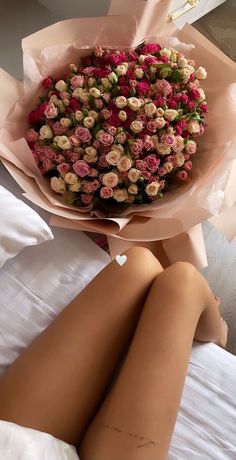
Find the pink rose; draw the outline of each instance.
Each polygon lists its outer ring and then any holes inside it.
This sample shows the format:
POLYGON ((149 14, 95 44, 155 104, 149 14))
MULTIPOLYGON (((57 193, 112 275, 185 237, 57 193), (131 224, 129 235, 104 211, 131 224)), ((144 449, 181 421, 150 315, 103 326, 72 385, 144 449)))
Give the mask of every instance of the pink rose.
POLYGON ((143 145, 144 149, 148 151, 149 150, 153 148, 154 147, 154 143, 151 137, 152 136, 146 135, 145 135, 144 139, 144 143, 143 145))
POLYGON ((138 82, 135 86, 137 93, 141 95, 146 95, 148 92, 150 88, 150 87, 149 83, 145 82, 138 82))
POLYGON ((50 76, 46 78, 42 81, 42 86, 46 89, 48 89, 53 86, 53 80, 50 76))
POLYGON ((189 140, 185 146, 185 151, 186 153, 191 155, 195 153, 197 149, 197 146, 195 141, 191 140, 190 141, 189 140))
POLYGON ((179 171, 178 171, 176 175, 181 181, 187 181, 188 179, 188 175, 187 171, 183 170, 179 171))
POLYGON ((113 136, 115 136, 117 131, 117 128, 114 126, 108 125, 106 129, 107 129, 107 132, 113 136))
POLYGON ((76 174, 81 177, 84 177, 89 174, 90 169, 88 164, 83 160, 78 160, 73 164, 73 168, 76 174))
POLYGON ((79 160, 81 156, 78 152, 71 151, 67 150, 66 153, 67 158, 73 163, 79 160))
MULTIPOLYGON (((46 156, 47 158, 51 160, 55 160, 57 159, 57 155, 55 151, 50 147, 44 146, 46 147, 41 147, 39 152, 43 154, 42 155, 46 156)), ((37 150, 38 152, 38 147, 37 150)))
POLYGON ((135 163, 136 168, 142 172, 143 173, 147 168, 147 164, 142 160, 137 160, 135 163))
POLYGON ((69 137, 69 141, 71 145, 76 147, 80 146, 80 140, 74 135, 73 135, 69 137))
POLYGON ((93 199, 93 195, 85 194, 82 193, 80 197, 83 204, 87 205, 91 204, 91 203, 93 199))
POLYGON ((84 77, 81 75, 77 75, 72 78, 71 77, 70 83, 73 89, 78 87, 82 87, 84 83, 84 77))
POLYGON ((102 99, 108 104, 109 104, 111 97, 110 93, 107 92, 102 94, 102 99))
POLYGON ((40 170, 43 175, 49 171, 52 170, 54 166, 53 163, 50 159, 46 158, 42 158, 41 161, 41 163, 40 170))
POLYGON ((187 171, 190 171, 192 168, 192 162, 190 161, 185 161, 184 166, 183 164, 183 168, 187 171))
POLYGON ((52 128, 53 132, 57 135, 62 135, 69 129, 67 128, 62 126, 60 122, 58 121, 54 123, 53 122, 52 128))
POLYGON ((132 143, 131 148, 131 152, 136 156, 140 154, 142 152, 143 148, 143 141, 141 139, 137 139, 132 143))
POLYGON ((28 129, 26 133, 25 138, 27 142, 35 142, 39 139, 39 135, 35 130, 31 128, 32 129, 28 129))
POLYGON ((154 133, 157 131, 157 124, 155 120, 152 120, 148 121, 148 122, 146 127, 149 132, 154 133))
POLYGON ((101 114, 106 121, 112 114, 112 112, 106 108, 104 108, 101 110, 101 114))
POLYGON ((104 167, 105 167, 109 166, 109 162, 108 164, 105 153, 103 156, 102 154, 99 158, 98 162, 99 166, 104 167))
POLYGON ((83 191, 86 193, 90 193, 94 190, 93 187, 92 183, 87 181, 83 181, 82 183, 83 191))
POLYGON ((105 187, 105 186, 101 188, 100 193, 101 198, 106 199, 108 199, 112 197, 113 195, 113 189, 109 187, 105 187))
POLYGON ((157 80, 155 86, 157 93, 159 93, 165 96, 168 96, 172 91, 172 87, 170 83, 166 80, 164 79, 160 79, 162 80, 157 80))
POLYGON ((161 46, 159 44, 153 43, 148 43, 144 45, 142 49, 142 54, 155 54, 161 50, 161 46))
POLYGON ((98 172, 95 168, 91 168, 89 174, 88 173, 89 177, 97 177, 99 173, 98 172))
POLYGON ((104 132, 106 131, 101 130, 98 134, 98 138, 103 145, 105 146, 109 146, 114 142, 114 138, 111 134, 104 132))
POLYGON ((150 172, 146 170, 144 171, 142 171, 142 175, 144 178, 148 180, 151 176, 151 172, 150 172))
POLYGON ((98 189, 100 186, 101 185, 99 180, 95 180, 92 182, 92 186, 94 191, 98 189))
POLYGON ((91 140, 92 137, 90 131, 89 132, 88 128, 83 127, 79 127, 75 129, 75 134, 82 142, 87 143, 91 140))
POLYGON ((161 136, 161 142, 162 142, 169 146, 173 146, 175 142, 175 137, 174 135, 166 134, 161 136))
POLYGON ((103 101, 100 99, 95 99, 94 102, 95 108, 98 108, 96 109, 101 110, 103 107, 103 101))
POLYGON ((58 112, 58 110, 53 103, 48 103, 47 106, 44 111, 44 116, 45 114, 46 118, 55 118, 57 116, 58 112))
POLYGON ((145 162, 147 165, 147 167, 149 171, 154 172, 156 171, 160 163, 160 159, 157 159, 155 155, 149 155, 145 158, 145 162))
POLYGON ((58 165, 57 168, 57 169, 60 174, 65 174, 71 170, 71 166, 67 163, 62 163, 58 165))
POLYGON ((189 99, 187 95, 188 94, 182 93, 180 97, 180 102, 184 104, 187 104, 189 101, 189 99))

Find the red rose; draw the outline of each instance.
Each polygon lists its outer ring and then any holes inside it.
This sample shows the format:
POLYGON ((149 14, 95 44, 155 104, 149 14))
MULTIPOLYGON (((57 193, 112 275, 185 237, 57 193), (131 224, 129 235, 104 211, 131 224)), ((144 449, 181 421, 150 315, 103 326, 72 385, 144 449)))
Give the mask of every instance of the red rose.
POLYGON ((46 89, 48 89, 53 86, 53 80, 50 76, 46 78, 42 81, 42 86, 46 89))

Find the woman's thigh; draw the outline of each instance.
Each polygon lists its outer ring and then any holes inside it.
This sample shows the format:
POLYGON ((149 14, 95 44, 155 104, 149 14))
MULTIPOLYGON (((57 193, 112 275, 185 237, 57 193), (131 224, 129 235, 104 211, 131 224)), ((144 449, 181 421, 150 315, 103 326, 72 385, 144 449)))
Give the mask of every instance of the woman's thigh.
POLYGON ((105 395, 106 389, 120 359, 133 335, 145 298, 154 279, 162 268, 154 256, 145 248, 133 248, 127 251, 127 262, 121 268, 115 260, 101 272, 71 303, 54 321, 20 356, 8 369, 0 380, 0 419, 10 421, 31 428, 47 432, 67 442, 76 444, 95 414, 105 395))

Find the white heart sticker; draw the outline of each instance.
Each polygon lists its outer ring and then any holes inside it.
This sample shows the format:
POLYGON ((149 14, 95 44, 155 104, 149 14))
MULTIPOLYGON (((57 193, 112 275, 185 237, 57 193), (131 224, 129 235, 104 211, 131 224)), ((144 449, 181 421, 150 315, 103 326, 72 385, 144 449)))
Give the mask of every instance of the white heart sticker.
POLYGON ((127 256, 126 255, 122 255, 121 257, 121 255, 117 255, 116 258, 117 263, 121 266, 122 266, 126 263, 127 259, 127 256))

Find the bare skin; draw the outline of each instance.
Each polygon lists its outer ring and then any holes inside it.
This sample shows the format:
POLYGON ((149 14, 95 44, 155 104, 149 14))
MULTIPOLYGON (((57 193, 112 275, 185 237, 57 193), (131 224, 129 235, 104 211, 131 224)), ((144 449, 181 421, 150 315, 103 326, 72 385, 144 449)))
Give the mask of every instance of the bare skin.
POLYGON ((77 446, 81 460, 162 460, 166 458, 180 403, 193 339, 203 341, 212 341, 224 347, 227 339, 227 327, 220 317, 219 306, 206 281, 192 265, 179 262, 164 270, 156 259, 147 249, 134 247, 126 252, 128 259, 125 265, 121 267, 114 261, 110 264, 89 284, 53 322, 19 357, 8 369, 0 380, 0 419, 17 423, 24 426, 47 432, 60 439, 77 446), (124 354, 125 359, 113 386, 108 388, 124 354))

